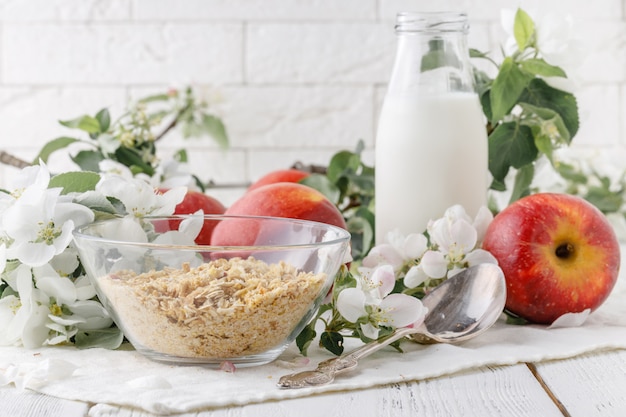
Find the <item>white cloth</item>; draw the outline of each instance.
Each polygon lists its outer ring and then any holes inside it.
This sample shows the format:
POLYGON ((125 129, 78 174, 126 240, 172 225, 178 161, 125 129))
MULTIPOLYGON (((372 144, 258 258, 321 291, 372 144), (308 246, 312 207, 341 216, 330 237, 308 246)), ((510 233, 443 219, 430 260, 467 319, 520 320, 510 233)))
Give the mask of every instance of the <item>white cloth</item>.
POLYGON ((608 300, 579 327, 549 329, 544 326, 524 326, 508 325, 502 320, 483 335, 460 345, 422 345, 404 343, 405 353, 399 353, 390 348, 363 359, 356 370, 339 376, 333 384, 322 387, 293 390, 280 390, 276 385, 279 378, 286 373, 313 368, 318 361, 333 356, 313 345, 309 350, 310 364, 297 366, 298 349, 293 345, 275 362, 264 366, 238 369, 233 373, 193 366, 179 366, 156 363, 131 350, 110 351, 102 349, 78 350, 72 347, 48 347, 34 350, 12 347, 0 347, 0 384, 10 383, 60 398, 139 408, 155 414, 174 414, 205 409, 311 395, 329 391, 358 389, 391 383, 435 377, 486 365, 503 365, 566 358, 597 350, 626 349, 626 271, 622 270, 621 277, 608 300), (65 373, 54 373, 61 368, 66 369, 65 373), (66 371, 75 367, 70 376, 66 371))

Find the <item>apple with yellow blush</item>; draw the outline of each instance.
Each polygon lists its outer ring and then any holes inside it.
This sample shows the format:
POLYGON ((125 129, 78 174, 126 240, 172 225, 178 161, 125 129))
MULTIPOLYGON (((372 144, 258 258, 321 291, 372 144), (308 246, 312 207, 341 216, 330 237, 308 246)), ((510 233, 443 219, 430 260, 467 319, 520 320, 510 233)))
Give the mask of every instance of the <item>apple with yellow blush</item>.
MULTIPOLYGON (((302 184, 290 182, 281 182, 265 185, 245 193, 225 211, 225 215, 238 215, 279 217, 315 221, 332 225, 347 229, 343 215, 335 205, 325 196, 320 192, 313 188, 302 184)), ((211 245, 237 246, 254 244, 259 231, 253 226, 254 222, 241 219, 228 219, 219 223, 213 231, 211 245)))
POLYGON ((299 183, 302 179, 307 178, 311 174, 308 172, 292 168, 287 169, 280 169, 269 172, 261 177, 251 185, 247 190, 248 192, 261 187, 265 185, 282 182, 288 182, 299 183))
POLYGON ((538 193, 523 198, 513 203, 496 215, 486 232, 483 247, 494 255, 504 273, 507 286, 506 310, 533 323, 549 324, 562 315, 568 313, 578 313, 588 309, 595 310, 607 299, 617 280, 620 264, 620 246, 613 229, 604 215, 594 206, 580 197, 565 194, 549 193, 538 193))

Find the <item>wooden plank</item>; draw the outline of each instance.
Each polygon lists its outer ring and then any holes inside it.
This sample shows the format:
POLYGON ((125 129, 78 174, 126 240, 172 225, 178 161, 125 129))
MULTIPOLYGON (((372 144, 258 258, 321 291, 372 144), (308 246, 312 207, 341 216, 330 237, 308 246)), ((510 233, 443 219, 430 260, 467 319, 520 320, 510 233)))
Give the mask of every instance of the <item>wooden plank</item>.
POLYGON ((588 354, 576 358, 535 364, 537 369, 547 385, 569 412, 572 417, 617 416, 626 416, 626 349, 601 353, 588 354))
MULTIPOLYGON (((380 417, 447 416, 481 417, 495 415, 502 417, 563 417, 558 409, 525 365, 503 367, 488 367, 478 370, 424 381, 395 384, 386 387, 321 395, 283 401, 270 402, 226 409, 185 414, 184 417, 285 417, 289 416, 308 417, 330 416, 337 417, 357 416, 362 417, 380 417)), ((149 413, 97 404, 90 412, 90 417, 155 417, 149 413)))
POLYGON ((7 417, 55 417, 59 416, 68 417, 82 417, 87 416, 90 406, 86 403, 56 398, 26 390, 21 390, 11 387, 0 387, 0 416, 7 417))

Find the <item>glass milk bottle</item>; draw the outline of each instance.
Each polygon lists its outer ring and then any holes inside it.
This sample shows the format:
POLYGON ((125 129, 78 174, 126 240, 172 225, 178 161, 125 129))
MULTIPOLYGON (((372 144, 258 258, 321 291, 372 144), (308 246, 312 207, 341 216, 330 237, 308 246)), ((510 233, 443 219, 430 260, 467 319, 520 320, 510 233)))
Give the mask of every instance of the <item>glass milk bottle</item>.
POLYGON ((429 220, 441 217, 447 208, 460 203, 470 216, 475 216, 480 206, 486 205, 488 184, 488 153, 485 120, 478 97, 474 89, 473 76, 466 39, 469 26, 466 15, 462 13, 399 13, 396 19, 397 52, 391 77, 380 115, 375 146, 376 243, 384 243, 388 232, 397 229, 404 234, 424 232, 429 220))

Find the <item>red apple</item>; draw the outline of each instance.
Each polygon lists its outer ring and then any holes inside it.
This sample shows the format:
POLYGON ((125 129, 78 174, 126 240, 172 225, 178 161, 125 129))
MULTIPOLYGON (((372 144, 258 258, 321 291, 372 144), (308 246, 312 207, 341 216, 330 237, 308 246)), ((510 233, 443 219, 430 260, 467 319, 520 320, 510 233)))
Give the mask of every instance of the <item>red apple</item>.
POLYGON ((282 182, 290 182, 297 183, 301 180, 309 176, 310 173, 303 171, 295 169, 284 169, 272 171, 268 173, 260 178, 249 187, 247 191, 251 191, 265 185, 282 182))
POLYGON ((506 309, 530 322, 548 324, 564 314, 581 312, 586 309, 595 310, 605 301, 615 284, 618 277, 620 262, 620 247, 614 231, 603 214, 594 206, 580 197, 562 194, 538 193, 521 199, 513 203, 497 215, 486 231, 483 247, 496 257, 505 275, 507 286, 506 309))
MULTIPOLYGON (((188 190, 184 198, 175 208, 174 214, 192 214, 202 209, 205 214, 223 214, 227 210, 220 201, 204 193, 188 190)), ((217 222, 206 221, 203 226, 195 241, 199 245, 209 245, 211 241, 211 236, 217 222)), ((170 220, 170 229, 178 229, 179 220, 170 220)), ((165 189, 159 189, 160 193, 166 191, 165 189)))
MULTIPOLYGON (((337 207, 320 192, 310 187, 301 184, 289 182, 281 182, 263 186, 246 193, 226 210, 225 215, 246 215, 291 218, 316 221, 333 225, 347 229, 343 215, 337 207)), ((258 230, 251 226, 252 222, 248 222, 236 220, 228 220, 220 223, 214 230, 212 240, 212 245, 254 245, 258 230)))

